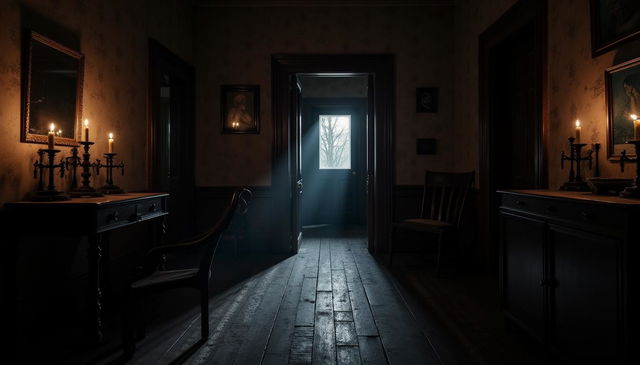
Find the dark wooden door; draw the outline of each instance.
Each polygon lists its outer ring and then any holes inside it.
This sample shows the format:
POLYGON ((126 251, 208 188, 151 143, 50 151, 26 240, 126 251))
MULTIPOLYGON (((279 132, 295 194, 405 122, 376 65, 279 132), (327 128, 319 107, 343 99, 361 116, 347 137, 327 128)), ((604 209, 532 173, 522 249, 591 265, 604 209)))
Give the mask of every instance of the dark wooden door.
POLYGON ((620 353, 617 347, 619 340, 619 286, 617 261, 620 244, 618 240, 577 230, 551 225, 549 231, 550 269, 550 326, 550 344, 555 352, 562 357, 578 357, 585 363, 620 363, 616 360, 620 353))
POLYGON ((500 217, 501 227, 502 257, 501 264, 501 287, 503 304, 506 315, 540 341, 544 341, 545 327, 545 295, 543 283, 545 279, 544 260, 545 250, 544 246, 546 231, 546 227, 543 221, 521 217, 502 212, 500 217))
POLYGON ((364 225, 366 217, 366 198, 364 185, 366 177, 366 110, 367 102, 366 98, 315 98, 305 99, 304 106, 302 128, 303 132, 302 141, 303 172, 307 188, 303 197, 303 225, 329 224, 337 226, 354 225, 364 225), (340 156, 332 159, 331 147, 342 147, 340 156), (332 137, 339 135, 338 140, 332 137))
POLYGON ((155 41, 149 41, 150 79, 149 83, 151 136, 150 147, 150 190, 170 193, 167 239, 177 240, 193 233, 195 220, 193 216, 194 166, 194 72, 192 67, 155 41))
POLYGON ((297 76, 292 74, 291 79, 291 108, 290 119, 291 117, 290 146, 292 146, 290 167, 291 175, 291 189, 292 193, 291 202, 291 225, 292 229, 291 238, 291 246, 296 254, 300 246, 302 235, 301 202, 304 186, 302 171, 301 145, 302 141, 301 134, 301 121, 302 123, 301 110, 302 105, 301 96, 302 92, 301 85, 297 76))
POLYGON ((546 1, 520 0, 480 36, 480 60, 479 64, 480 80, 480 124, 479 202, 480 206, 479 227, 481 250, 487 268, 494 270, 497 257, 498 207, 495 192, 499 189, 545 188, 547 184, 546 151, 546 91, 546 1))

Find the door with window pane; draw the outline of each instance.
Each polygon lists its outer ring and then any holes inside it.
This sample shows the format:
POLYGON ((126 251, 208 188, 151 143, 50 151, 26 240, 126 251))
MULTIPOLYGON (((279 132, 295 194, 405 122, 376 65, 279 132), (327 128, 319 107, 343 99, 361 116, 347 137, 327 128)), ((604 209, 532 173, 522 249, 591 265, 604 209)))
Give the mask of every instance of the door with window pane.
POLYGON ((302 203, 303 225, 307 226, 323 224, 336 225, 361 225, 366 221, 365 210, 366 198, 363 185, 365 176, 364 172, 366 151, 365 132, 365 123, 366 99, 361 100, 345 99, 340 103, 335 100, 330 104, 324 104, 320 101, 306 102, 304 107, 302 144, 303 172, 305 179, 305 190, 302 203))

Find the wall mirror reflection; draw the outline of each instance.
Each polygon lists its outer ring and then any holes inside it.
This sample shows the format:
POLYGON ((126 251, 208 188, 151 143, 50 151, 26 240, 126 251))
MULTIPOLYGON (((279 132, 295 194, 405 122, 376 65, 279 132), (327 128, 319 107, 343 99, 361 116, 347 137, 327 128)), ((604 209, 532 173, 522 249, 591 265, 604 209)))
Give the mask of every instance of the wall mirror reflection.
POLYGON ((76 146, 76 127, 81 119, 81 110, 83 75, 83 56, 78 52, 68 48, 36 32, 30 31, 25 42, 25 51, 23 61, 23 92, 22 131, 21 142, 46 143, 52 122, 55 127, 56 145, 76 146))

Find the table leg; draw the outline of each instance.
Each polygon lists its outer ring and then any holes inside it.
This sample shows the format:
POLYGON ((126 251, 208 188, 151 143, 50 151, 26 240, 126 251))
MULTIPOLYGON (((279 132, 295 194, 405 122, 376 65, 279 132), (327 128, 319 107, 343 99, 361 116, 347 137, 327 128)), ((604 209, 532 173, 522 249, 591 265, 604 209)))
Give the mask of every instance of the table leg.
POLYGON ((87 302, 88 310, 88 327, 90 335, 94 337, 94 342, 98 343, 102 341, 103 336, 102 329, 101 313, 102 309, 102 295, 100 281, 100 272, 102 253, 102 234, 93 234, 88 237, 89 241, 88 254, 88 298, 87 302))

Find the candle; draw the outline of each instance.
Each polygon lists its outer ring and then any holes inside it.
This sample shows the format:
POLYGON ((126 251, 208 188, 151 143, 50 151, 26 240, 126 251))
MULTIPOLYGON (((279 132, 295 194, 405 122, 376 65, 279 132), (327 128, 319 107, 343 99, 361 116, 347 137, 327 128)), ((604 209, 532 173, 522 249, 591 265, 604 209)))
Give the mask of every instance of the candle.
POLYGON ((576 120, 576 125, 575 138, 575 142, 576 144, 580 144, 581 130, 580 121, 578 120, 576 120))
POLYGON ((635 140, 639 140, 640 138, 640 120, 639 120, 637 115, 633 114, 631 114, 630 117, 631 117, 633 121, 634 131, 634 138, 635 140))
POLYGON ((108 153, 113 153, 113 146, 114 142, 113 133, 109 133, 108 146, 108 153))
POLYGON ((86 119, 84 121, 84 138, 85 142, 89 142, 89 121, 90 120, 86 119))
POLYGON ((60 128, 56 134, 58 136, 62 136, 62 131, 60 128))
POLYGON ((54 131, 55 129, 55 125, 54 123, 50 123, 50 126, 48 136, 48 149, 54 149, 54 148, 55 140, 54 142, 55 135, 54 131))

